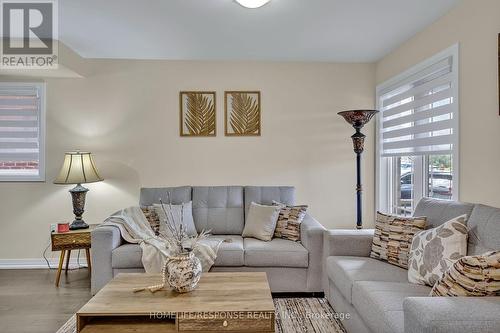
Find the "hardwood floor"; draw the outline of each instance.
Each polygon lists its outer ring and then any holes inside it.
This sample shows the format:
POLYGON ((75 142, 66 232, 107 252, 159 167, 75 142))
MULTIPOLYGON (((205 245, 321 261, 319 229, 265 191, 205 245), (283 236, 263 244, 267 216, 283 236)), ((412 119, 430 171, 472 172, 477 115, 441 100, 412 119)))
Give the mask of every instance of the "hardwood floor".
POLYGON ((91 298, 90 287, 90 279, 86 268, 69 270, 68 274, 62 274, 59 288, 55 287, 56 270, 41 269, 33 270, 0 270, 0 333, 22 333, 26 332, 47 333, 54 333, 79 309, 91 298))
MULTIPOLYGON (((90 279, 86 268, 70 270, 68 274, 62 273, 59 288, 54 286, 57 269, 15 270, 0 270, 0 333, 7 333, 54 333, 78 310, 91 298, 90 285, 90 279)), ((287 294, 273 294, 273 298, 280 297, 311 297, 311 294, 299 293, 289 293, 287 294)))

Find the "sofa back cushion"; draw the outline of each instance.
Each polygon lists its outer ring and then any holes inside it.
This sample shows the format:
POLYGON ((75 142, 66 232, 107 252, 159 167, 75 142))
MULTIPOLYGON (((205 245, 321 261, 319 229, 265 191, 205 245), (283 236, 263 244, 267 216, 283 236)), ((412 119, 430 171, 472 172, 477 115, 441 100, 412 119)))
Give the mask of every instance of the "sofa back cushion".
POLYGON ((468 245, 468 255, 479 255, 489 251, 496 251, 500 250, 500 208, 491 207, 486 205, 476 204, 468 221, 469 234, 468 245))
POLYGON ((279 202, 288 205, 295 205, 295 188, 291 186, 246 186, 244 190, 245 206, 245 217, 248 216, 248 211, 250 206, 252 202, 263 205, 273 205, 273 201, 279 202))
POLYGON ((224 234, 241 235, 244 227, 243 186, 223 186, 207 187, 195 186, 193 189, 193 215, 194 221, 197 231, 206 230, 216 235, 224 234))
POLYGON ((192 200, 191 194, 192 190, 190 186, 183 186, 181 187, 172 187, 150 188, 141 188, 140 192, 140 196, 139 205, 142 207, 146 207, 151 206, 155 204, 159 204, 161 199, 164 203, 168 203, 167 194, 168 192, 172 203, 178 205, 183 203, 187 203, 192 200))
POLYGON ((413 214, 414 217, 427 217, 427 229, 434 228, 454 218, 465 214, 469 219, 474 205, 475 204, 454 201, 442 200, 424 197, 418 203, 413 214))

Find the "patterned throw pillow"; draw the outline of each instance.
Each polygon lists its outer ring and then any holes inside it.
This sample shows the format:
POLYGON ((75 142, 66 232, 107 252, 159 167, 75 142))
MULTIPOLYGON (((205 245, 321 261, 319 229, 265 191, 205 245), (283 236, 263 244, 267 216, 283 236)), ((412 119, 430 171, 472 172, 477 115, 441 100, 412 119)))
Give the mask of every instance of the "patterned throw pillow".
POLYGON ((408 277, 409 282, 412 283, 433 286, 453 264, 457 260, 467 254, 467 236, 468 232, 466 224, 467 219, 467 215, 461 215, 435 228, 420 232, 413 237, 410 253, 408 277))
POLYGON ((158 215, 154 207, 155 206, 148 206, 144 207, 141 207, 141 209, 146 218, 150 224, 151 227, 157 237, 159 235, 160 225, 160 220, 158 215))
POLYGON ((430 292, 430 296, 500 296, 500 251, 493 251, 482 255, 462 257, 452 265, 452 266, 434 286, 430 292))
POLYGON ((375 230, 370 257, 388 262, 391 264, 407 269, 408 267, 408 259, 410 246, 414 235, 419 232, 425 229, 427 221, 426 217, 403 217, 392 215, 388 215, 378 212, 377 213, 375 225, 375 230))
POLYGON ((306 205, 291 206, 283 204, 279 202, 273 201, 273 205, 280 206, 281 209, 279 215, 274 235, 275 238, 280 238, 289 240, 294 241, 300 241, 300 226, 305 216, 308 206, 306 205))

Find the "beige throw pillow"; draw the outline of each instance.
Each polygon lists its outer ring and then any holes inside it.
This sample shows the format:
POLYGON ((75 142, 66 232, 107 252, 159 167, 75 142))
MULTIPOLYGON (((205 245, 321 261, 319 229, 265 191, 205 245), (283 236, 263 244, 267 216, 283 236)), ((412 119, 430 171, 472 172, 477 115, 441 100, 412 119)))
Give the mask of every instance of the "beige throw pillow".
POLYGON ((426 224, 426 217, 404 217, 384 214, 377 211, 375 226, 375 230, 370 257, 380 260, 386 261, 394 265, 407 269, 408 267, 408 259, 410 246, 414 235, 420 231, 425 230, 426 224))
MULTIPOLYGON (((192 236, 197 235, 197 231, 195 226, 193 217, 192 212, 192 201, 178 205, 174 205, 162 204, 167 214, 172 214, 172 215, 177 226, 180 222, 182 216, 182 223, 186 231, 187 235, 192 236)), ((172 234, 166 224, 166 217, 165 213, 161 207, 161 204, 154 204, 154 208, 158 215, 160 220, 160 226, 159 230, 162 235, 170 236, 172 234)))
POLYGON ((453 297, 460 296, 500 296, 500 251, 493 251, 482 255, 472 256, 465 256, 456 261, 444 274, 433 287, 429 296, 449 296, 453 297))
POLYGON ((274 234, 274 237, 279 238, 285 239, 293 241, 300 241, 300 230, 301 224, 306 214, 308 206, 306 205, 289 206, 273 200, 273 205, 280 207, 280 211, 274 234))
POLYGON ((461 215, 435 228, 420 232, 413 237, 410 253, 408 273, 408 281, 412 283, 433 286, 453 264, 457 260, 466 255, 467 249, 467 227, 466 225, 467 215, 461 215))
POLYGON ((242 235, 244 237, 251 237, 265 241, 270 241, 274 233, 280 210, 280 206, 269 206, 257 204, 254 202, 252 202, 249 209, 247 219, 246 217, 245 226, 242 235))

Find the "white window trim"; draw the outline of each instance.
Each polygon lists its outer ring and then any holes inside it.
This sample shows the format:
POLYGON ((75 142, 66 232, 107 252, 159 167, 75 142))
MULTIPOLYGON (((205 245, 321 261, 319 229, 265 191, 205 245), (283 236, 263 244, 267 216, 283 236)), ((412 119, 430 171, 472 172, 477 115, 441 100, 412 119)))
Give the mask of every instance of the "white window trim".
MULTIPOLYGON (((453 114, 453 128, 458 129, 458 133, 453 141, 453 147, 452 152, 453 156, 452 163, 453 191, 452 196, 452 200, 459 201, 460 185, 460 151, 459 147, 460 125, 459 114, 460 106, 460 99, 459 88, 460 84, 459 77, 459 42, 450 47, 417 64, 397 75, 376 86, 376 106, 379 111, 381 109, 380 98, 383 92, 392 86, 396 85, 403 80, 419 72, 442 59, 451 56, 453 57, 452 70, 452 80, 457 83, 453 87, 453 96, 457 96, 452 104, 453 114)), ((375 152, 376 166, 375 170, 376 174, 375 194, 377 210, 384 212, 391 212, 391 203, 387 201, 387 196, 384 197, 380 195, 382 190, 387 192, 388 182, 381 183, 382 176, 387 179, 391 179, 389 186, 392 186, 391 168, 388 167, 387 163, 381 163, 380 152, 380 121, 376 120, 376 147, 375 152)))
POLYGON ((32 176, 28 175, 24 176, 18 175, 8 176, 4 175, 0 175, 0 182, 44 182, 46 177, 45 172, 46 168, 45 167, 45 146, 46 138, 45 140, 46 126, 46 82, 0 82, 0 86, 10 86, 14 84, 18 86, 35 86, 39 89, 40 95, 40 124, 39 147, 39 172, 37 176, 32 176))

